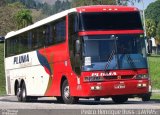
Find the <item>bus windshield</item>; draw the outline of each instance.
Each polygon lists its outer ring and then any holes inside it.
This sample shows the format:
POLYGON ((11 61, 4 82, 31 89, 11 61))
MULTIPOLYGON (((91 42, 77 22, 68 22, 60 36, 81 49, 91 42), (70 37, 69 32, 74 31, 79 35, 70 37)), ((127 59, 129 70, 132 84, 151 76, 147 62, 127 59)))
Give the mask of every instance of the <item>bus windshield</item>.
POLYGON ((81 13, 80 16, 80 29, 81 31, 92 30, 128 30, 143 29, 139 12, 101 12, 95 13, 97 12, 94 12, 90 13, 81 13))
POLYGON ((84 71, 93 70, 103 70, 126 69, 130 69, 147 68, 146 50, 145 47, 145 41, 143 37, 143 35, 116 35, 113 37, 112 38, 113 35, 97 35, 95 36, 83 36, 82 40, 83 44, 82 53, 84 61, 84 66, 82 67, 84 71))

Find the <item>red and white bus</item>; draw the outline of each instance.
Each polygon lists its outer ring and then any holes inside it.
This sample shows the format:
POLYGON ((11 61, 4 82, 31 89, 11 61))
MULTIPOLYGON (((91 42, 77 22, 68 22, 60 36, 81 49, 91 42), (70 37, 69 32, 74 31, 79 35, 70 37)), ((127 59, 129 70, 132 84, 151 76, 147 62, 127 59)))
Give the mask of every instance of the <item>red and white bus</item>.
POLYGON ((151 94, 151 88, 147 60, 143 26, 142 26, 140 14, 138 9, 134 7, 100 5, 98 6, 86 6, 70 9, 51 16, 25 28, 7 34, 5 38, 5 65, 6 85, 7 95, 17 95, 18 100, 23 102, 39 98, 37 97, 53 96, 57 98, 57 100, 68 104, 71 103, 76 103, 81 98, 93 98, 98 101, 101 98, 111 97, 115 103, 123 103, 127 101, 129 97, 140 97, 144 101, 149 101, 151 94))

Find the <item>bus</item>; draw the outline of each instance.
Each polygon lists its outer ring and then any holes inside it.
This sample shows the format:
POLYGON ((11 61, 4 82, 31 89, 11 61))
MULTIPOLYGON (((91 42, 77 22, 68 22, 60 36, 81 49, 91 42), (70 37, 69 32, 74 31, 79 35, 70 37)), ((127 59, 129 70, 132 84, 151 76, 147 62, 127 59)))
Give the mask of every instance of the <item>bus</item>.
POLYGON ((56 14, 35 23, 34 24, 19 30, 10 32, 5 36, 5 66, 6 90, 8 95, 16 95, 18 100, 19 101, 24 102, 36 100, 41 97, 56 97, 58 102, 63 102, 67 104, 77 103, 81 97, 87 99, 92 98, 99 102, 101 98, 112 98, 113 102, 118 103, 123 103, 129 100, 127 99, 133 97, 138 97, 142 99, 142 101, 149 101, 151 94, 151 86, 147 60, 144 32, 139 10, 134 7, 107 5, 97 5, 95 6, 83 6, 67 10, 56 14))

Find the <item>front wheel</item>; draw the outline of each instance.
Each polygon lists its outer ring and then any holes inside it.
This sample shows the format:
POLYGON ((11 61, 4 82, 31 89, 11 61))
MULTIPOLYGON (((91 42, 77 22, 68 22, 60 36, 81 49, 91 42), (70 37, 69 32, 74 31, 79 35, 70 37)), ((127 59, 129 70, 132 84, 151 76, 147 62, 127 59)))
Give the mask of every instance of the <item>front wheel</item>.
POLYGON ((78 98, 76 97, 71 96, 70 93, 70 88, 67 80, 65 80, 62 85, 62 96, 64 103, 69 104, 77 103, 78 102, 78 98))
POLYGON ((100 101, 100 97, 95 97, 94 100, 96 101, 100 101))
POLYGON ((142 101, 150 101, 151 94, 146 94, 142 96, 142 101))
POLYGON ((113 97, 112 98, 113 102, 119 104, 121 104, 127 101, 128 101, 128 97, 124 96, 115 96, 113 97))
POLYGON ((63 99, 60 95, 60 97, 56 97, 58 103, 63 103, 63 99))

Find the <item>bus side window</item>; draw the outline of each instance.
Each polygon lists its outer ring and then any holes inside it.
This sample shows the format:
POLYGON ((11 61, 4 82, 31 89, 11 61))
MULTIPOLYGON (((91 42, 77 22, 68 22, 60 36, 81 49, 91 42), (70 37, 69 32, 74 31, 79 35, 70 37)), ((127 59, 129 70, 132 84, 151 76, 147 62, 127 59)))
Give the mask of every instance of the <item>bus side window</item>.
POLYGON ((12 45, 13 48, 12 51, 12 55, 17 55, 19 50, 18 48, 19 48, 18 36, 14 37, 14 38, 12 42, 13 47, 12 45))
POLYGON ((32 49, 32 33, 30 32, 28 32, 28 51, 31 51, 32 49))
POLYGON ((46 35, 46 25, 42 26, 37 29, 37 40, 38 48, 40 48, 44 47, 44 42, 46 35))
POLYGON ((5 57, 11 56, 10 55, 11 43, 11 39, 6 39, 5 44, 5 50, 6 48, 5 53, 5 57))
POLYGON ((38 48, 38 44, 37 35, 37 30, 34 30, 32 33, 32 50, 33 50, 37 48, 38 48))
POLYGON ((26 31, 24 34, 20 35, 20 37, 18 39, 19 46, 19 50, 18 53, 24 53, 28 51, 28 33, 26 31))
POLYGON ((54 44, 54 39, 53 28, 52 24, 48 24, 46 27, 46 32, 45 37, 46 35, 45 42, 45 46, 49 46, 54 44))
POLYGON ((59 43, 65 41, 66 33, 66 28, 65 19, 66 18, 62 19, 55 24, 55 29, 56 39, 56 43, 59 43))

